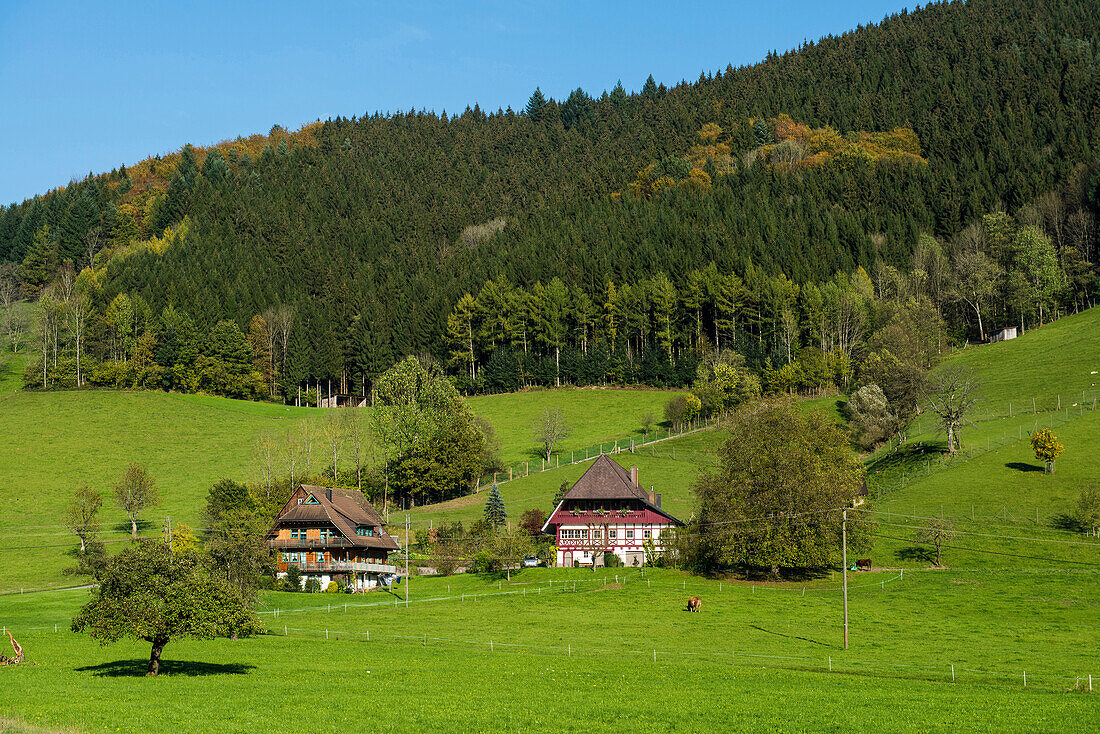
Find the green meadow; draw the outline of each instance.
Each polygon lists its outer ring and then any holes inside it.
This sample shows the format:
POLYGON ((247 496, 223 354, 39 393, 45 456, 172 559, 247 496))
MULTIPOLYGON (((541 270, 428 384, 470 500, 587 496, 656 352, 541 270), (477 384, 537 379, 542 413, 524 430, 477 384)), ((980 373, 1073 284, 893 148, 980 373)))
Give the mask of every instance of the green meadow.
MULTIPOLYGON (((3 670, 13 684, 0 686, 0 731, 117 730, 169 731, 344 730, 378 726, 392 731, 615 730, 631 724, 663 731, 1086 731, 1097 718, 1096 699, 1086 693, 1089 674, 1100 689, 1095 640, 1100 638, 1100 542, 1075 531, 1068 517, 1081 487, 1100 478, 1100 412, 1092 411, 1093 369, 1100 354, 1100 311, 1063 319, 1008 343, 967 348, 946 359, 980 379, 982 400, 963 431, 964 453, 944 462, 941 437, 927 416, 918 417, 904 444, 867 457, 872 500, 861 509, 875 516, 874 572, 850 574, 851 647, 841 646, 840 572, 802 582, 760 584, 653 569, 528 569, 505 576, 413 577, 409 605, 386 591, 357 596, 264 593, 258 608, 270 634, 247 640, 184 641, 168 645, 162 679, 143 678, 148 645, 126 641, 106 648, 65 630, 86 590, 0 595, 0 625, 15 630, 35 665, 3 670), (1040 471, 1027 441, 1028 430, 1051 425, 1067 449, 1052 476, 1040 471), (959 534, 943 548, 943 568, 933 568, 933 552, 914 538, 929 517, 954 519, 959 534), (694 593, 705 599, 702 614, 687 614, 683 602, 694 593)), ((0 505, 0 549, 8 560, 2 589, 44 578, 56 584, 72 538, 53 520, 73 484, 86 479, 104 486, 136 454, 162 479, 162 504, 154 514, 193 519, 208 485, 219 476, 249 477, 254 437, 321 412, 194 396, 99 391, 43 394, 19 392, 0 398, 0 432, 15 439, 0 458, 0 472, 31 492, 13 494, 0 505)), ((575 432, 562 446, 563 465, 499 483, 511 522, 532 506, 548 511, 560 483, 577 479, 592 460, 567 463, 568 452, 641 437, 641 417, 660 408, 670 394, 656 391, 566 390, 473 398, 470 404, 495 425, 506 461, 527 461, 534 453, 529 424, 548 404, 562 407, 575 432)), ((623 467, 639 466, 641 483, 663 495, 663 506, 686 521, 694 510, 693 481, 711 464, 726 433, 718 428, 615 453, 623 467)), ((414 532, 444 520, 473 521, 483 513, 485 493, 410 510, 414 532)), ((836 397, 802 403, 840 417, 836 397)))
MULTIPOLYGON (((104 492, 105 540, 123 542, 130 528, 123 513, 112 504, 109 493, 113 483, 131 460, 146 465, 156 477, 161 502, 144 514, 143 533, 158 533, 167 516, 196 527, 207 489, 221 477, 249 480, 258 475, 252 447, 260 436, 272 433, 279 441, 308 419, 318 428, 327 411, 206 396, 144 391, 93 390, 56 392, 14 391, 22 359, 14 358, 0 386, 0 436, 4 437, 5 450, 0 453, 0 474, 21 490, 0 501, 0 552, 12 559, 0 569, 0 591, 57 586, 70 582, 60 571, 71 563, 66 553, 74 546, 61 514, 74 488, 85 481, 104 492)), ((563 450, 596 446, 641 435, 641 417, 650 411, 658 415, 673 392, 645 390, 560 390, 471 399, 473 410, 486 416, 496 429, 503 455, 517 461, 536 450, 529 426, 545 407, 558 404, 574 429, 563 450)), ((314 452, 314 471, 323 471, 325 451, 318 436, 314 452)))
POLYGON ((1049 731, 1087 728, 1096 714, 1096 698, 1074 690, 1095 666, 1098 577, 1094 572, 1073 575, 970 571, 854 573, 850 593, 851 647, 841 647, 841 599, 836 578, 810 582, 807 587, 761 586, 695 578, 673 571, 609 573, 569 569, 531 569, 504 579, 476 577, 412 578, 408 607, 386 591, 360 595, 267 594, 260 600, 269 634, 254 639, 174 642, 167 647, 160 679, 142 677, 149 646, 128 641, 105 647, 65 629, 85 591, 0 597, 0 622, 15 630, 34 664, 3 671, 0 712, 37 727, 135 731, 343 731, 377 727, 392 731, 616 731, 627 725, 662 731, 1049 731), (689 593, 705 600, 700 614, 683 611, 689 593))
POLYGON ((627 444, 631 438, 639 442, 644 438, 643 421, 648 414, 657 422, 664 422, 664 406, 671 398, 681 392, 647 389, 583 389, 536 390, 525 392, 472 397, 467 400, 473 411, 487 419, 494 428, 502 446, 501 457, 505 465, 531 462, 538 465, 541 457, 540 446, 533 436, 532 424, 547 409, 559 409, 572 432, 555 450, 565 456, 603 443, 613 445, 616 440, 627 444))

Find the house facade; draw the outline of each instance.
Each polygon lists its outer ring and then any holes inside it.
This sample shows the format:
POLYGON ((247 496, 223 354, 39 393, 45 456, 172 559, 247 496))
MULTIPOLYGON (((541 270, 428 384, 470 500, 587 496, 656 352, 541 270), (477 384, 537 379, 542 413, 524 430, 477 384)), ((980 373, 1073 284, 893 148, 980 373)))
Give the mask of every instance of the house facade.
POLYGON ((279 576, 284 577, 289 565, 296 565, 304 578, 316 578, 324 589, 331 581, 339 581, 356 590, 365 590, 379 585, 383 576, 396 573, 396 567, 388 563, 388 554, 401 546, 386 531, 383 519, 359 490, 300 485, 276 517, 267 537, 268 544, 276 552, 279 576))
POLYGON ((542 528, 543 532, 555 535, 557 550, 557 564, 565 567, 604 565, 604 555, 613 553, 627 566, 641 566, 647 561, 646 552, 663 553, 666 534, 672 528, 682 526, 682 522, 661 509, 661 498, 651 490, 647 491, 640 486, 637 467, 628 472, 607 455, 601 455, 565 495, 542 528))

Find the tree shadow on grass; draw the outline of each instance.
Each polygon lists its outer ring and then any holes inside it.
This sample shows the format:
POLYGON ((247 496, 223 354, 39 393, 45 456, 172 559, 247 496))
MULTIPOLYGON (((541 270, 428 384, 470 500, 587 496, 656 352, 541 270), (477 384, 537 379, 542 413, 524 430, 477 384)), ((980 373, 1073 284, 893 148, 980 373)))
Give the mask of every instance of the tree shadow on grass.
POLYGON ((899 445, 892 450, 877 457, 867 467, 867 474, 874 474, 893 471, 917 471, 923 467, 926 460, 938 457, 946 452, 945 446, 932 444, 931 442, 918 441, 911 443, 906 443, 899 445))
MULTIPOLYGON (((244 675, 255 669, 254 665, 239 663, 213 663, 194 661, 162 660, 159 669, 160 675, 197 676, 228 675, 244 675)), ((119 660, 92 666, 76 668, 77 672, 88 672, 98 677, 143 677, 147 675, 149 660, 145 659, 119 660)))
POLYGON ((925 562, 933 566, 936 562, 934 551, 929 548, 918 546, 907 546, 896 551, 895 554, 899 560, 908 561, 925 562))
POLYGON ((1042 472, 1046 470, 1043 467, 1023 462, 1009 462, 1005 464, 1006 468, 1007 468, 1023 472, 1042 472))
POLYGON ((1069 515, 1064 513, 1060 513, 1051 519, 1051 526, 1056 529, 1065 531, 1078 532, 1084 532, 1089 529, 1076 519, 1069 515))
MULTIPOLYGON (((144 534, 159 527, 157 523, 153 521, 138 519, 137 524, 138 532, 139 536, 144 534)), ((123 534, 130 534, 132 529, 129 519, 109 526, 109 529, 115 532, 123 534)))

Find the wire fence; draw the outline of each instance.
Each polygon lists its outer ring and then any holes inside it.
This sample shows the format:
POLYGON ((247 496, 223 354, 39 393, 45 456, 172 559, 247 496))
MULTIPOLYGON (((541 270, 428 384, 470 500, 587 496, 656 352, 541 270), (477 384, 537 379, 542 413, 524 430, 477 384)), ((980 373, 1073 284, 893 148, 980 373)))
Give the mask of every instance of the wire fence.
MULTIPOLYGON (((543 458, 533 461, 519 462, 480 476, 474 492, 480 492, 486 488, 529 476, 531 474, 583 463, 604 454, 637 453, 645 447, 652 447, 657 444, 719 427, 726 416, 720 415, 691 421, 679 427, 657 428, 652 432, 643 432, 640 436, 612 440, 569 451, 560 451, 552 455, 549 460, 543 458)), ((669 454, 674 457, 677 452, 674 448, 669 454)), ((645 455, 658 456, 650 450, 645 455)))
POLYGON ((1022 422, 1010 429, 1005 427, 1000 438, 987 433, 984 440, 969 441, 957 454, 947 454, 921 443, 907 446, 904 438, 896 437, 874 457, 870 465, 871 471, 868 475, 869 492, 874 499, 883 499, 915 482, 978 457, 1029 438, 1033 432, 1043 428, 1056 428, 1096 410, 1100 402, 1100 390, 1084 390, 1081 400, 1066 404, 1061 394, 1043 399, 1036 398, 1017 404, 1029 409, 1025 411, 1015 410, 1011 401, 1005 403, 1003 410, 998 406, 989 407, 985 412, 979 411, 968 420, 972 425, 1004 418, 1017 418, 1029 415, 1034 417, 1030 430, 1022 422), (892 458, 904 451, 903 470, 890 466, 892 458))
MULTIPOLYGON (((612 657, 653 664, 691 664, 702 662, 732 668, 760 668, 958 683, 985 684, 1090 692, 1100 683, 1100 674, 1087 671, 1072 675, 1043 669, 994 670, 957 663, 948 656, 937 662, 902 662, 851 658, 850 653, 839 649, 817 655, 779 655, 733 646, 727 649, 639 648, 636 644, 598 647, 579 644, 536 644, 493 638, 446 637, 426 632, 415 634, 353 628, 346 624, 318 627, 297 627, 277 621, 285 614, 346 612, 358 608, 399 607, 447 601, 475 603, 488 597, 551 598, 554 594, 589 593, 605 589, 610 584, 630 584, 645 588, 712 594, 785 592, 799 595, 841 592, 842 585, 793 587, 765 584, 709 582, 705 589, 699 589, 699 579, 684 579, 679 583, 654 583, 642 573, 531 582, 498 583, 498 590, 425 597, 405 601, 399 597, 375 602, 339 602, 298 608, 261 610, 259 614, 270 615, 267 636, 414 647, 442 647, 485 654, 521 654, 571 658, 612 657)), ((54 634, 68 632, 68 621, 38 626, 1 627, 0 635, 34 633, 54 634)), ((869 583, 848 584, 848 590, 877 587, 884 591, 889 583, 904 581, 904 570, 899 569, 897 574, 869 583)))
POLYGON ((992 684, 1087 692, 1094 692, 1093 684, 1100 685, 1100 675, 1086 672, 1075 675, 1049 672, 993 670, 957 665, 948 658, 936 663, 906 663, 851 658, 842 650, 815 656, 781 655, 756 652, 731 647, 725 650, 698 650, 625 647, 593 647, 569 643, 556 645, 509 642, 493 638, 474 639, 421 634, 376 633, 372 639, 370 631, 285 627, 271 630, 270 635, 342 642, 391 644, 418 647, 447 647, 490 655, 509 653, 571 658, 614 658, 620 662, 633 657, 638 663, 665 664, 692 664, 704 662, 731 668, 756 668, 842 674, 955 683, 992 684))

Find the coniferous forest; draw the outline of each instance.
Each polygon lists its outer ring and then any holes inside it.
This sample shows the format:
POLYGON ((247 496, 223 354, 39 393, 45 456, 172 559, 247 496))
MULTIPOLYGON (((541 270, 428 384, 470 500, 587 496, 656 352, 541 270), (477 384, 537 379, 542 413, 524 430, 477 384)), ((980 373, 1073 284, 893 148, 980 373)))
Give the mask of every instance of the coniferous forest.
POLYGON ((26 382, 32 386, 126 385, 294 400, 300 387, 331 383, 334 392, 359 392, 404 355, 430 355, 446 365, 465 391, 508 390, 531 384, 691 384, 725 350, 736 353, 769 391, 811 391, 847 387, 863 371, 897 374, 890 364, 925 360, 893 337, 938 323, 935 342, 983 339, 1006 325, 1028 328, 1092 304, 1100 293, 1097 247, 1100 183, 1100 10, 1089 0, 976 0, 934 4, 737 69, 729 67, 670 87, 649 78, 640 92, 576 90, 560 101, 535 91, 523 109, 403 113, 334 119, 147 159, 0 209, 0 255, 5 303, 24 297, 38 303, 34 328, 8 308, 3 325, 13 345, 30 353, 26 382))

